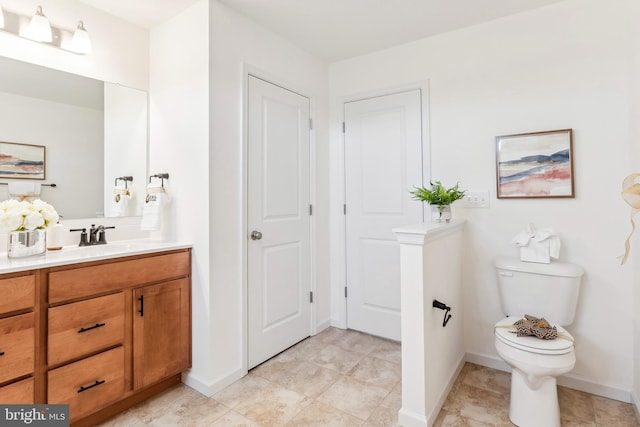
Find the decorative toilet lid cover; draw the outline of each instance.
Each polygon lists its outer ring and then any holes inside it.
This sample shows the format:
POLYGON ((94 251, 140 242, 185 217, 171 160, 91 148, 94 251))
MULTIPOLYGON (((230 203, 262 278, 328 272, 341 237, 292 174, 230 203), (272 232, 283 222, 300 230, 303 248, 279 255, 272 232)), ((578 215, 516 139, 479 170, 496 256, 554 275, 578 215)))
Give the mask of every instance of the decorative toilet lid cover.
POLYGON ((511 326, 523 317, 511 316, 498 321, 495 326, 495 333, 496 337, 506 344, 510 346, 534 353, 545 354, 564 354, 570 352, 574 346, 573 338, 570 333, 560 326, 556 326, 558 331, 559 337, 552 340, 545 340, 532 336, 518 337, 515 332, 516 328, 511 326))

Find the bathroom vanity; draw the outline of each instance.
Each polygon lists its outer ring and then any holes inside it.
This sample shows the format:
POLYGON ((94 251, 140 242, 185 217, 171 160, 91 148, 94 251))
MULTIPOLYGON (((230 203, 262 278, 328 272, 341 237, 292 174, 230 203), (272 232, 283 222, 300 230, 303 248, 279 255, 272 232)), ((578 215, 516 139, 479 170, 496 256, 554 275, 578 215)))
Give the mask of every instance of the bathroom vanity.
POLYGON ((69 404, 72 426, 93 425, 181 381, 181 373, 191 366, 191 252, 189 245, 141 242, 127 244, 115 243, 101 247, 68 248, 39 257, 0 261, 0 403, 34 403, 69 404))

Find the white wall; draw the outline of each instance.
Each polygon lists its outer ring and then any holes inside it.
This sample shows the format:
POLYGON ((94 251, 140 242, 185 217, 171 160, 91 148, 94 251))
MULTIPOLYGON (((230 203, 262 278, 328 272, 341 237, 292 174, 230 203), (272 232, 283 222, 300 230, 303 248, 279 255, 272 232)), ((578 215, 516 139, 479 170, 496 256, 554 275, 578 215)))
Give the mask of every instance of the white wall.
POLYGON ((225 347, 213 346, 210 271, 210 241, 209 146, 210 142, 209 123, 210 116, 209 93, 209 36, 210 32, 208 0, 201 0, 193 6, 164 23, 152 29, 150 37, 150 60, 152 72, 150 76, 150 145, 149 160, 150 174, 170 173, 168 184, 172 199, 167 220, 170 224, 164 237, 193 242, 192 269, 192 354, 193 367, 185 381, 202 392, 210 386, 218 353, 225 347))
MULTIPOLYGON (((308 54, 215 1, 202 0, 190 8, 151 30, 150 127, 151 152, 150 165, 152 172, 170 172, 173 195, 174 237, 194 242, 193 312, 193 368, 186 379, 186 383, 206 394, 211 394, 239 378, 244 373, 245 363, 243 329, 244 316, 243 297, 244 279, 243 250, 245 238, 243 226, 244 209, 243 130, 243 65, 247 64, 284 84, 289 85, 312 97, 312 109, 318 128, 327 129, 327 67, 308 54)), ((315 219, 317 226, 317 287, 317 323, 328 325, 328 251, 321 245, 327 245, 327 206, 321 206, 315 219)), ((326 165, 328 153, 325 132, 316 132, 315 142, 323 147, 316 149, 316 163, 326 165)), ((328 200, 327 168, 319 171, 315 192, 324 200, 328 200)))
MULTIPOLYGON (((340 147, 338 98, 428 79, 430 87, 430 132, 432 177, 449 183, 460 182, 465 189, 489 189, 492 195, 490 209, 465 210, 455 205, 454 215, 467 218, 465 276, 466 350, 485 362, 500 361, 493 347, 493 324, 502 317, 491 260, 498 255, 517 255, 509 240, 529 222, 560 231, 563 241, 561 260, 581 264, 586 270, 576 320, 569 328, 576 338, 577 365, 571 375, 571 385, 628 401, 632 387, 634 308, 631 269, 621 269, 618 259, 628 227, 624 219, 628 212, 619 196, 621 180, 628 173, 630 82, 628 0, 616 0, 605 4, 597 0, 568 0, 568 1, 330 65, 332 176, 340 176, 339 151, 340 147), (574 144, 576 199, 559 200, 495 200, 495 135, 557 129, 574 128, 574 144)), ((340 179, 332 180, 332 206, 340 206, 340 179)), ((332 233, 340 233, 341 215, 332 216, 332 233)), ((336 295, 343 285, 334 279, 332 289, 336 295)), ((332 270, 343 260, 335 259, 332 270)))
POLYGON ((243 146, 244 71, 250 69, 277 83, 311 97, 311 114, 314 119, 316 131, 312 135, 312 152, 315 151, 315 188, 311 197, 316 199, 313 221, 316 228, 314 251, 316 289, 314 301, 315 320, 321 328, 329 325, 328 249, 328 226, 327 203, 328 198, 327 141, 327 68, 325 64, 281 38, 218 2, 212 0, 211 21, 211 140, 210 165, 212 234, 211 239, 211 270, 213 330, 217 347, 226 349, 216 355, 216 373, 219 378, 242 369, 246 358, 242 353, 243 344, 242 329, 244 308, 242 299, 245 282, 244 258, 246 237, 244 221, 245 212, 243 146))
POLYGON ((146 90, 148 86, 148 71, 149 35, 148 31, 109 14, 102 12, 76 0, 2 0, 2 10, 25 16, 32 16, 38 5, 42 5, 45 14, 54 26, 74 31, 79 20, 83 20, 92 40, 93 52, 89 55, 78 55, 25 39, 0 31, 0 55, 81 75, 146 90))
MULTIPOLYGON (((36 182, 57 184, 56 188, 42 186, 40 198, 53 205, 61 216, 68 218, 87 218, 96 216, 97 210, 102 211, 103 127, 103 110, 0 92, 0 141, 46 146, 46 180, 36 182)), ((9 198, 7 186, 0 186, 0 201, 9 198)), ((12 180, 4 179, 1 182, 7 182, 12 180)))
MULTIPOLYGON (((120 216, 140 216, 145 202, 147 182, 148 114, 148 96, 147 92, 111 83, 104 83, 104 172, 103 176, 104 200, 105 217, 120 216), (134 179, 126 184, 131 193, 126 204, 122 205, 120 209, 115 209, 113 189, 116 184, 115 177, 130 176, 134 179)), ((118 186, 123 186, 125 181, 117 181, 118 186)))
MULTIPOLYGON (((627 18, 627 24, 632 30, 631 34, 630 55, 633 62, 631 75, 632 79, 631 84, 631 107, 629 116, 630 132, 629 173, 640 173, 640 120, 637 119, 640 115, 640 28, 637 24, 640 20, 640 2, 630 0, 631 10, 627 18)), ((635 315, 633 335, 635 344, 634 349, 634 376, 633 399, 637 410, 640 409, 640 285, 640 240, 640 232, 636 232, 635 237, 632 241, 632 251, 628 261, 630 265, 625 268, 633 270, 633 283, 634 291, 633 300, 635 304, 635 315)), ((636 223, 640 222, 640 215, 636 215, 636 223)))

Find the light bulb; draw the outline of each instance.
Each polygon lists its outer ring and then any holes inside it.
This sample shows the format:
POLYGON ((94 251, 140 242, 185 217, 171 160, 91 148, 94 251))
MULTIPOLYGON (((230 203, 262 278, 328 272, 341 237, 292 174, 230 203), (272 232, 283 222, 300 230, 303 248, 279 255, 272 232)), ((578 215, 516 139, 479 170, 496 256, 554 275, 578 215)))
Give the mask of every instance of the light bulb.
POLYGON ((88 33, 84 27, 83 21, 79 21, 77 28, 74 33, 71 43, 71 50, 77 53, 82 54, 88 54, 92 52, 92 47, 91 40, 88 33))
POLYGON ((27 37, 33 40, 41 42, 52 42, 52 33, 50 24, 48 20, 44 14, 43 15, 42 7, 38 5, 36 12, 33 17, 32 17, 28 28, 26 34, 27 37))

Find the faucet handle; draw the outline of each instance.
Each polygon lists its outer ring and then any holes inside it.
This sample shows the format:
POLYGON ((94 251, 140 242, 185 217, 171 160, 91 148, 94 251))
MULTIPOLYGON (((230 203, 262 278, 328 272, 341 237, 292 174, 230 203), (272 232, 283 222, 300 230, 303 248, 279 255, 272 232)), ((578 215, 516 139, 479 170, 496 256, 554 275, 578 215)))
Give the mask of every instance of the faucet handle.
POLYGON ((80 241, 78 245, 79 246, 86 246, 89 244, 87 240, 87 233, 86 228, 80 228, 78 229, 70 229, 70 232, 81 232, 80 237, 80 241))
POLYGON ((114 226, 110 226, 106 227, 102 225, 101 225, 99 226, 98 227, 99 237, 97 243, 98 244, 105 244, 107 243, 106 238, 106 229, 113 229, 117 228, 114 226))

